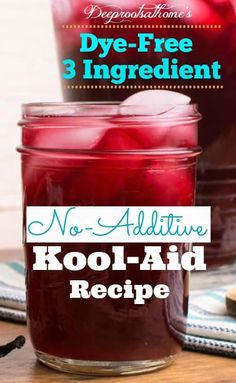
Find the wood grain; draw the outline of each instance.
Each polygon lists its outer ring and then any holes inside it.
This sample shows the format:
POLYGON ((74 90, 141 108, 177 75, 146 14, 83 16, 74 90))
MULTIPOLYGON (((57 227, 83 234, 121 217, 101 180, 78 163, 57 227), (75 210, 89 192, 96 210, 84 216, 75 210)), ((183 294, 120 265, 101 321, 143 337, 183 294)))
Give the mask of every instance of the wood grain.
POLYGON ((5 358, 0 359, 0 383, 63 383, 69 382, 73 383, 88 380, 100 383, 185 383, 189 382, 194 383, 236 383, 236 365, 235 360, 228 358, 189 352, 183 352, 175 363, 171 366, 158 372, 128 377, 90 379, 67 374, 59 373, 45 367, 36 361, 29 338, 26 327, 21 325, 0 321, 0 339, 1 343, 8 342, 18 335, 25 335, 27 339, 25 347, 21 350, 17 350, 5 358))

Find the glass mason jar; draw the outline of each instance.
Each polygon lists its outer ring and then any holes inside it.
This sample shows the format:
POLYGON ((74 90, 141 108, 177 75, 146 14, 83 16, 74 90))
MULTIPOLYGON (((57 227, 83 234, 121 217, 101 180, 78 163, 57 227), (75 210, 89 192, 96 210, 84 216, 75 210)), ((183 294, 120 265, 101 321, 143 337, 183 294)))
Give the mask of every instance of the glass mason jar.
MULTIPOLYGON (((95 64, 102 64, 97 51, 86 54, 79 52, 79 38, 81 33, 93 33, 99 37, 117 38, 122 37, 124 32, 129 44, 137 41, 137 32, 143 32, 153 33, 158 37, 175 37, 179 39, 185 37, 192 39, 194 46, 193 52, 186 57, 180 52, 176 52, 174 56, 184 63, 196 64, 198 62, 207 63, 217 59, 222 64, 222 79, 220 83, 224 88, 220 90, 191 88, 184 92, 191 97, 193 103, 198 104, 203 116, 200 126, 199 143, 204 151, 198 166, 199 176, 199 183, 197 189, 197 205, 210 205, 212 209, 212 242, 206 248, 206 260, 209 267, 214 268, 220 266, 236 264, 236 244, 233 237, 236 229, 235 169, 236 165, 235 147, 236 143, 236 115, 235 110, 236 88, 236 0, 206 0, 178 2, 167 0, 165 4, 172 7, 172 11, 185 11, 185 16, 181 18, 171 18, 161 17, 160 12, 153 18, 146 18, 139 16, 132 19, 132 28, 124 29, 114 27, 114 24, 131 24, 129 19, 116 18, 114 22, 109 22, 103 13, 122 11, 128 15, 139 11, 144 3, 149 12, 158 5, 151 0, 117 0, 112 2, 96 0, 92 2, 94 11, 91 15, 91 2, 87 0, 51 0, 53 12, 59 60, 61 65, 64 59, 71 58, 80 64, 84 58, 92 59, 95 64), (156 24, 162 27, 167 25, 180 25, 180 28, 156 28, 156 24), (186 5, 191 12, 191 18, 186 11, 186 5), (103 28, 94 28, 94 24, 103 28), (140 29, 145 23, 146 29, 140 29), (140 26, 133 29, 133 24, 140 26), (196 24, 203 27, 195 28, 196 24), (62 28, 62 24, 69 27, 62 28)), ((136 91, 132 89, 99 89, 85 88, 92 81, 79 78, 75 82, 86 86, 81 89, 63 87, 64 101, 110 101, 123 100, 136 91)), ((163 55, 154 53, 150 50, 146 53, 139 54, 133 48, 121 55, 117 54, 113 49, 103 61, 109 65, 116 63, 125 64, 147 64, 158 65, 163 55)), ((167 85, 173 85, 184 84, 179 81, 153 80, 150 84, 167 85)), ((146 80, 127 80, 127 85, 148 85, 146 80)), ((110 84, 109 80, 96 80, 97 85, 103 85, 110 84)), ((197 82, 190 80, 188 84, 193 85, 197 82)), ((207 85, 215 84, 208 80, 207 85)), ((169 57, 166 51, 164 56, 169 57)))
MULTIPOLYGON (((200 152, 197 146, 197 125, 200 118, 195 105, 177 106, 159 115, 152 106, 138 107, 122 107, 118 104, 63 103, 59 104, 30 104, 23 106, 23 118, 20 123, 22 130, 22 146, 18 148, 22 158, 23 193, 24 199, 24 218, 27 206, 192 206, 195 199, 195 178, 196 158, 200 152)), ((128 278, 134 283, 148 283, 154 286, 159 282, 167 284, 172 292, 168 298, 163 300, 150 298, 145 305, 135 305, 132 299, 84 299, 71 300, 69 296, 71 272, 67 270, 59 271, 33 271, 34 256, 33 251, 34 243, 24 243, 25 250, 28 322, 33 346, 39 360, 47 365, 59 370, 92 375, 109 375, 137 373, 154 370, 169 365, 180 351, 184 339, 188 301, 188 273, 184 271, 140 271, 137 265, 127 265, 127 271, 115 271, 109 270, 96 272, 86 267, 83 271, 73 272, 73 279, 86 278, 90 284, 102 283, 106 286, 113 283, 123 284, 128 278)), ((61 245, 63 254, 79 251, 87 255, 98 250, 111 255, 111 243, 65 243, 61 245)), ((125 243, 126 257, 135 253, 142 259, 144 243, 125 243)), ((182 243, 177 245, 180 255, 189 249, 189 244, 182 243)), ((164 243, 162 255, 165 260, 168 245, 164 243)))

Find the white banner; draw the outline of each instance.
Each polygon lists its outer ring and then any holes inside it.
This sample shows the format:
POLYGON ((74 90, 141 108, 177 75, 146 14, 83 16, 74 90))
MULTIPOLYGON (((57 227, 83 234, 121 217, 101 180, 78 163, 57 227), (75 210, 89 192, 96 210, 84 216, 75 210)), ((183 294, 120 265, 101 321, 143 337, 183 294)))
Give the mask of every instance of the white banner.
POLYGON ((194 243, 207 243, 211 241, 210 230, 210 207, 126 207, 122 206, 112 207, 91 206, 71 207, 47 207, 43 206, 41 207, 27 207, 26 226, 26 242, 31 243, 172 243, 179 243, 183 242, 194 243))

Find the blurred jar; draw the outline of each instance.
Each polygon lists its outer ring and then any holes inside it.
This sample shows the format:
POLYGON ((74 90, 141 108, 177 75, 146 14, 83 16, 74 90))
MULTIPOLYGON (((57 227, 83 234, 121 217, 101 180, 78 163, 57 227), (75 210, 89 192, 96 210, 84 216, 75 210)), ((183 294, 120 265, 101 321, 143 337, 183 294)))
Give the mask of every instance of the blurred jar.
MULTIPOLYGON (((191 11, 192 16, 187 18, 187 11, 183 18, 137 18, 131 20, 132 24, 143 26, 148 24, 148 31, 162 37, 174 37, 178 39, 188 36, 193 42, 194 50, 186 56, 181 51, 174 54, 182 62, 192 64, 217 61, 222 65, 222 80, 218 83, 224 88, 220 89, 197 89, 195 80, 187 82, 194 87, 185 91, 199 107, 204 119, 200 122, 199 137, 199 142, 204 152, 198 167, 198 181, 197 205, 210 205, 212 209, 212 243, 206 247, 206 258, 209 268, 233 264, 236 260, 236 242, 234 235, 236 216, 236 201, 234 195, 235 186, 236 150, 236 115, 235 111, 236 85, 236 0, 187 0, 184 9, 191 11), (176 25, 181 27, 156 29, 157 24, 161 26, 165 24, 176 25), (191 29, 191 25, 202 26, 191 29)), ((122 55, 113 51, 104 59, 99 58, 97 52, 85 53, 79 52, 79 39, 82 32, 92 33, 103 38, 110 37, 114 38, 121 37, 123 32, 113 24, 105 25, 106 19, 100 14, 94 18, 88 17, 88 8, 92 4, 87 0, 51 0, 53 12, 60 66, 65 59, 70 58, 80 63, 85 57, 93 60, 96 65, 105 62, 109 65, 116 63, 132 64, 136 63, 157 65, 163 57, 169 57, 167 52, 156 54, 150 50, 144 54, 131 49, 122 55)), ((81 89, 63 87, 64 101, 121 101, 136 91, 130 89, 92 89, 86 86, 90 84, 81 78, 79 74, 76 82, 82 85, 81 89)), ((93 5, 108 12, 115 7, 127 12, 137 12, 144 2, 140 0, 114 0, 111 6, 109 1, 94 0, 93 5)), ((126 24, 125 36, 128 42, 135 42, 137 38, 137 32, 143 32, 144 28, 129 28, 130 22, 117 18, 116 23, 126 24)), ((173 7, 174 11, 183 11, 183 5, 167 0, 166 4, 173 7)), ((147 0, 144 5, 152 10, 155 5, 152 0, 147 0)), ((134 85, 147 86, 147 81, 137 79, 134 85)), ((96 80, 97 85, 106 85, 110 84, 109 80, 96 80)), ((158 80, 158 85, 166 85, 167 81, 158 80)), ((179 85, 180 81, 171 81, 171 85, 179 85)), ((134 84, 134 80, 129 80, 127 84, 134 84)), ((216 84, 208 80, 207 85, 216 84)), ((152 86, 156 81, 151 81, 152 86)))

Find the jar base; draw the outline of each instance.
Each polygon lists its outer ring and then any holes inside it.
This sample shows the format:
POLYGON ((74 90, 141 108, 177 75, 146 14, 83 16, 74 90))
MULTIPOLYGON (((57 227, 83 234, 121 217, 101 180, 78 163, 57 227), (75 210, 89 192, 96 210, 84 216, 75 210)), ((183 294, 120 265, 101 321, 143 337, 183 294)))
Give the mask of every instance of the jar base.
POLYGON ((64 372, 75 374, 90 376, 108 376, 131 375, 140 374, 155 371, 166 367, 173 363, 177 355, 172 355, 168 357, 156 360, 126 361, 92 361, 78 360, 62 358, 54 356, 38 351, 36 351, 36 356, 40 362, 49 367, 59 371, 64 372))

